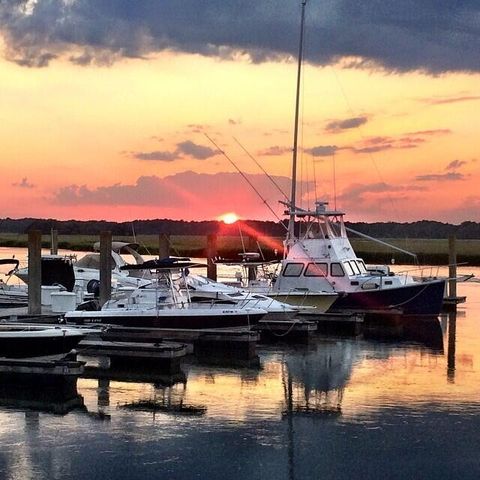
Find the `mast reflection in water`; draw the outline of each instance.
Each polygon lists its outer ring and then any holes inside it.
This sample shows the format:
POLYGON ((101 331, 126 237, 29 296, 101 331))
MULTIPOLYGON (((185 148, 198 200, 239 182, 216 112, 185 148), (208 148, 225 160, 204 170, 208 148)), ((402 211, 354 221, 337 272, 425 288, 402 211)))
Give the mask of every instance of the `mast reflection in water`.
POLYGON ((318 334, 308 345, 269 344, 258 347, 258 362, 248 365, 187 359, 180 373, 173 377, 142 371, 128 378, 120 372, 113 372, 110 378, 79 378, 75 394, 81 397, 83 406, 53 410, 26 403, 23 398, 13 395, 0 405, 0 479, 33 479, 37 480, 111 478, 123 480, 153 478, 265 479, 368 478, 479 478, 478 453, 480 446, 480 406, 478 392, 480 380, 479 284, 460 284, 461 294, 468 296, 468 302, 458 313, 425 323, 378 325, 357 337, 337 337, 318 334))

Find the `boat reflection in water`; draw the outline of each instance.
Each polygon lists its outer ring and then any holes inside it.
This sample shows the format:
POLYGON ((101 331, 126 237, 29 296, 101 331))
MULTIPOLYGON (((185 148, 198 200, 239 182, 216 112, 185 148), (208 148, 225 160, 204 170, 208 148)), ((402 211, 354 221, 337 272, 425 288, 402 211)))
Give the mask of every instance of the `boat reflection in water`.
POLYGON ((333 340, 317 343, 302 353, 290 354, 285 355, 282 371, 282 382, 284 387, 286 414, 340 414, 342 401, 345 387, 350 377, 355 360, 360 358, 360 351, 356 344, 333 340))
POLYGON ((456 324, 453 316, 430 322, 416 331, 403 324, 381 327, 366 336, 350 337, 315 335, 309 344, 288 345, 279 343, 258 345, 260 367, 252 368, 230 365, 207 365, 189 356, 184 360, 181 375, 162 375, 139 370, 134 377, 115 371, 95 376, 87 371, 88 378, 78 379, 78 388, 88 412, 77 410, 63 417, 41 414, 36 421, 26 421, 24 413, 0 408, 0 478, 116 478, 120 480, 150 478, 224 478, 239 479, 368 478, 441 478, 447 478, 454 470, 464 475, 478 453, 478 376, 467 339, 475 335, 476 323, 464 317, 456 324), (452 443, 448 437, 452 434, 467 441, 452 443), (442 325, 448 333, 448 340, 442 336, 442 325), (19 441, 25 446, 20 454, 19 441), (48 450, 48 456, 37 454, 48 450))
POLYGON ((83 410, 84 405, 82 396, 78 394, 76 383, 71 381, 71 379, 58 379, 55 383, 47 386, 33 383, 6 383, 2 382, 0 385, 0 408, 8 408, 20 410, 29 410, 64 415, 73 410, 83 410))

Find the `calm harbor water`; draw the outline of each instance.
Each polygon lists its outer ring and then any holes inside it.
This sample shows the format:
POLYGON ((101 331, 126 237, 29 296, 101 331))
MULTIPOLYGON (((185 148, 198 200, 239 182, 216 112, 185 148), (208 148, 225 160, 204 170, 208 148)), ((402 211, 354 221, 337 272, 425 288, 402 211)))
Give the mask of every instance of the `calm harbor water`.
MULTIPOLYGON (((218 365, 189 358, 182 366, 182 373, 172 376, 141 372, 146 377, 138 380, 80 378, 75 392, 53 392, 34 390, 2 391, 0 401, 0 478, 6 480, 29 479, 203 479, 288 479, 399 478, 472 479, 480 476, 480 283, 459 283, 459 294, 469 298, 456 315, 450 314, 406 331, 399 326, 379 329, 354 337, 317 334, 309 344, 268 344, 258 346, 258 357, 248 365, 231 361, 218 365), (153 413, 142 402, 153 402, 163 407, 153 413)), ((469 270, 480 276, 480 268, 469 270)))

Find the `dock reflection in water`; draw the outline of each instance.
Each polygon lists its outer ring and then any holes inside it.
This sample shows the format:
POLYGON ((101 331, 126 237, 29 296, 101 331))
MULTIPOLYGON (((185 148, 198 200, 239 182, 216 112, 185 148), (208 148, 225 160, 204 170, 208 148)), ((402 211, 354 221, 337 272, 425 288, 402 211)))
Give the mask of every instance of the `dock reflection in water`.
POLYGON ((0 408, 0 479, 72 479, 113 478, 122 480, 153 478, 265 479, 420 478, 479 478, 478 454, 480 443, 479 363, 480 335, 478 324, 480 305, 476 302, 480 289, 478 285, 460 285, 470 300, 457 316, 445 316, 430 323, 403 325, 372 331, 354 338, 317 335, 308 345, 262 345, 258 346, 259 366, 205 364, 188 360, 182 367, 185 376, 157 381, 140 378, 130 382, 120 377, 79 379, 77 387, 87 411, 73 410, 67 414, 35 413, 35 418, 21 405, 0 408))

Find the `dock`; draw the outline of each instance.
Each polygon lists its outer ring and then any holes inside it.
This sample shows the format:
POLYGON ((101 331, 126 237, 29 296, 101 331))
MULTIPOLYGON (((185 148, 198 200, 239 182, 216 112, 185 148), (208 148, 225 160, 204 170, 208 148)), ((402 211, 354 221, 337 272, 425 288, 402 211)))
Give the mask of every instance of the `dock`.
POLYGON ((160 342, 164 341, 185 343, 188 345, 187 349, 187 353, 201 354, 214 354, 240 357, 245 358, 256 356, 256 344, 259 339, 259 333, 244 328, 240 329, 169 329, 157 328, 153 329, 145 328, 120 327, 114 326, 106 330, 102 335, 102 339, 117 342, 160 342))
POLYGON ((364 314, 357 312, 333 313, 322 313, 304 312, 300 314, 303 318, 308 318, 308 320, 315 323, 319 332, 340 334, 353 335, 360 335, 364 321, 364 314))
POLYGON ((130 367, 134 368, 140 366, 160 369, 166 371, 178 371, 180 367, 180 361, 186 355, 187 350, 185 345, 171 342, 151 343, 127 342, 117 342, 102 340, 82 340, 78 347, 78 353, 83 356, 105 357, 109 358, 111 367, 130 367))
POLYGON ((276 341, 308 341, 312 334, 317 331, 317 325, 315 322, 307 320, 295 318, 291 320, 261 320, 254 328, 261 334, 261 340, 276 341))
POLYGON ((0 358, 0 378, 3 383, 24 383, 40 385, 51 385, 57 383, 63 383, 66 381, 74 384, 79 376, 83 373, 85 362, 70 359, 67 356, 61 359, 51 359, 47 357, 27 358, 14 359, 10 358, 0 358))

